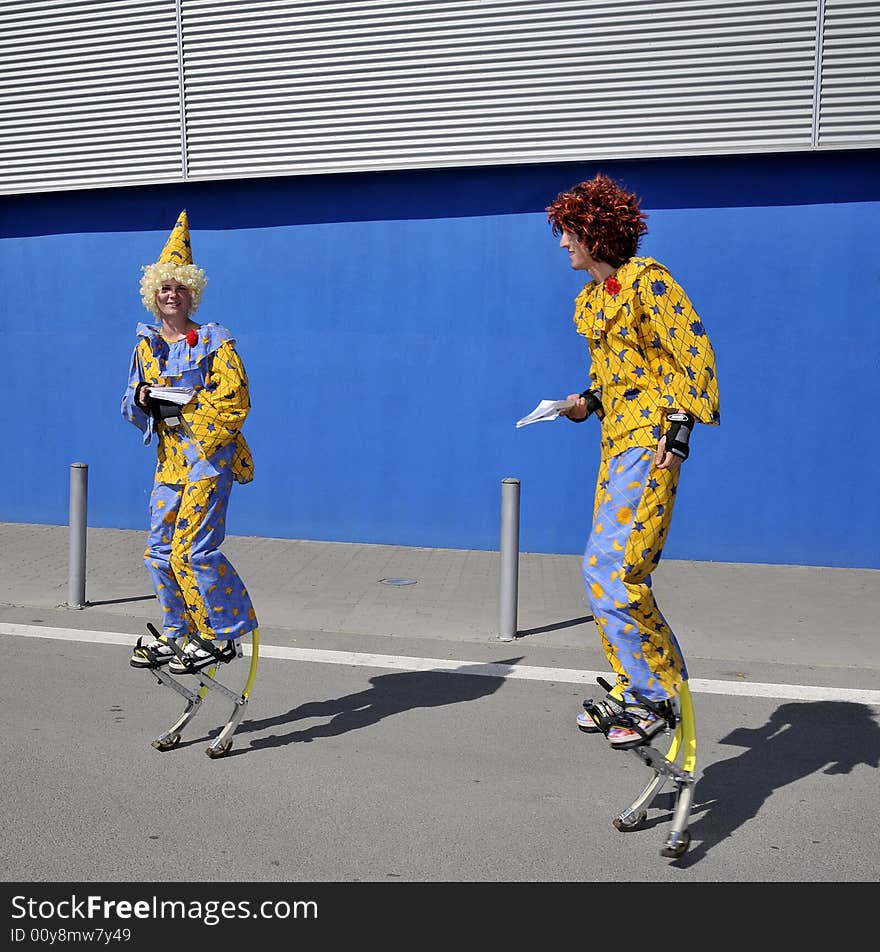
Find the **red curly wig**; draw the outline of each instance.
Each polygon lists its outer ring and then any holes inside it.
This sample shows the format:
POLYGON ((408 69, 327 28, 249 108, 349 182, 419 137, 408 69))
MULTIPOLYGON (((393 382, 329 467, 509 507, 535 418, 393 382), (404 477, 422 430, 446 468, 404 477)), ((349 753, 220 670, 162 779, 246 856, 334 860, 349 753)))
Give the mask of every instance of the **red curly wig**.
POLYGON ((635 255, 641 238, 648 230, 638 197, 600 172, 592 179, 575 185, 568 191, 560 193, 554 202, 547 207, 548 221, 552 226, 554 235, 567 231, 583 243, 592 257, 618 267, 635 255))

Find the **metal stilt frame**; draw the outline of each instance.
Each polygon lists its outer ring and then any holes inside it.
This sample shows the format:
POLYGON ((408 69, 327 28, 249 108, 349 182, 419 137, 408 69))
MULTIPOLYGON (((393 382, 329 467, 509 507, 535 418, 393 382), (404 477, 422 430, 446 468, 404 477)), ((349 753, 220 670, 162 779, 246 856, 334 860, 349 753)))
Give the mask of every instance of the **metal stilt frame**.
MULTIPOLYGON (((259 635, 256 629, 251 632, 252 648, 249 672, 244 688, 239 695, 215 679, 215 674, 222 665, 217 664, 190 674, 181 675, 182 678, 194 678, 199 682, 199 688, 194 690, 175 678, 164 666, 147 668, 156 679, 157 683, 167 687, 184 697, 186 702, 183 712, 171 727, 152 742, 152 746, 159 751, 168 751, 178 746, 183 731, 196 715, 208 693, 212 691, 233 702, 232 713, 217 737, 206 749, 207 755, 213 759, 223 757, 232 747, 232 738, 241 721, 253 687, 257 669, 259 653, 259 635)), ((240 641, 237 645, 238 658, 244 656, 240 641)), ((159 633, 148 623, 147 628, 157 638, 159 633)))
MULTIPOLYGON (((676 793, 671 830, 659 854, 668 858, 680 858, 688 849, 691 839, 688 827, 696 778, 696 739, 694 715, 688 684, 683 682, 677 699, 672 702, 677 715, 675 731, 666 754, 646 744, 628 750, 654 771, 654 775, 642 792, 628 808, 615 817, 613 824, 619 831, 626 832, 638 829, 647 817, 647 810, 668 779, 674 781, 676 793)), ((665 735, 672 733, 671 729, 666 729, 665 735)))

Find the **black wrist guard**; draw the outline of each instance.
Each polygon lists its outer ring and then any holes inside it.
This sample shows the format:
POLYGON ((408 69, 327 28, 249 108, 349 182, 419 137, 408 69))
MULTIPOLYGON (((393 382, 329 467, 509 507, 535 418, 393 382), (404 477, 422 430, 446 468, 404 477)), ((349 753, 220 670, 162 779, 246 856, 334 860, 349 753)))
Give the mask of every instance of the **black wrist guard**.
POLYGON ((682 411, 673 411, 666 415, 669 427, 665 435, 666 439, 665 449, 685 461, 689 455, 689 437, 695 423, 695 416, 682 411))
POLYGON ((149 383, 141 382, 137 384, 135 389, 134 402, 137 407, 143 411, 149 413, 150 411, 150 398, 148 393, 147 397, 147 405, 145 408, 141 403, 140 399, 144 389, 149 387, 149 383))
POLYGON ((148 402, 152 415, 157 423, 163 421, 169 426, 175 427, 180 425, 181 407, 177 404, 170 401, 160 400, 148 396, 148 402))
POLYGON ((572 422, 583 422, 595 413, 600 420, 604 418, 604 411, 599 397, 597 392, 589 389, 579 395, 585 399, 587 412, 585 417, 581 419, 572 422))

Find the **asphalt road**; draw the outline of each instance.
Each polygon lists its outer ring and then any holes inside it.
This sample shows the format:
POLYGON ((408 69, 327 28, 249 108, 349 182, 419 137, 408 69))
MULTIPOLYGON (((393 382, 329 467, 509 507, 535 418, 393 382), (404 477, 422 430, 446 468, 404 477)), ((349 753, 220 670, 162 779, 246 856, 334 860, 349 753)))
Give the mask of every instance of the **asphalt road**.
MULTIPOLYGON (((5 728, 0 736, 0 763, 11 782, 0 785, 0 868, 6 882, 347 882, 580 883, 597 877, 614 882, 877 882, 880 842, 876 806, 880 737, 876 706, 847 700, 804 700, 693 692, 698 728, 698 764, 688 852, 676 861, 659 856, 669 828, 672 787, 659 794, 642 829, 621 834, 611 822, 639 793, 652 774, 632 753, 612 751, 601 737, 581 734, 573 723, 586 689, 580 684, 487 675, 479 663, 463 662, 459 673, 262 657, 249 706, 227 757, 211 760, 204 751, 232 708, 210 694, 177 749, 162 753, 150 742, 174 721, 184 702, 145 672, 129 668, 127 646, 20 636, 3 636, 5 728)), ((222 681, 240 691, 247 667, 246 658, 224 669, 222 681)), ((518 662, 517 645, 496 645, 490 654, 499 668, 518 662)))

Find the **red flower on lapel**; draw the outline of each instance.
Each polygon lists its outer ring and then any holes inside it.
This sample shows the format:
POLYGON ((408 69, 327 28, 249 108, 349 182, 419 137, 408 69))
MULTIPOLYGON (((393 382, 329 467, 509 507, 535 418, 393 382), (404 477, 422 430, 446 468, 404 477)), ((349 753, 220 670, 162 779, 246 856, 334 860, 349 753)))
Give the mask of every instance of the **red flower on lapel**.
POLYGON ((195 346, 198 341, 198 335, 195 329, 190 329, 187 333, 185 338, 188 346, 192 347, 195 346))
POLYGON ((605 279, 604 284, 605 290, 612 295, 616 295, 621 289, 621 283, 612 275, 605 279))

